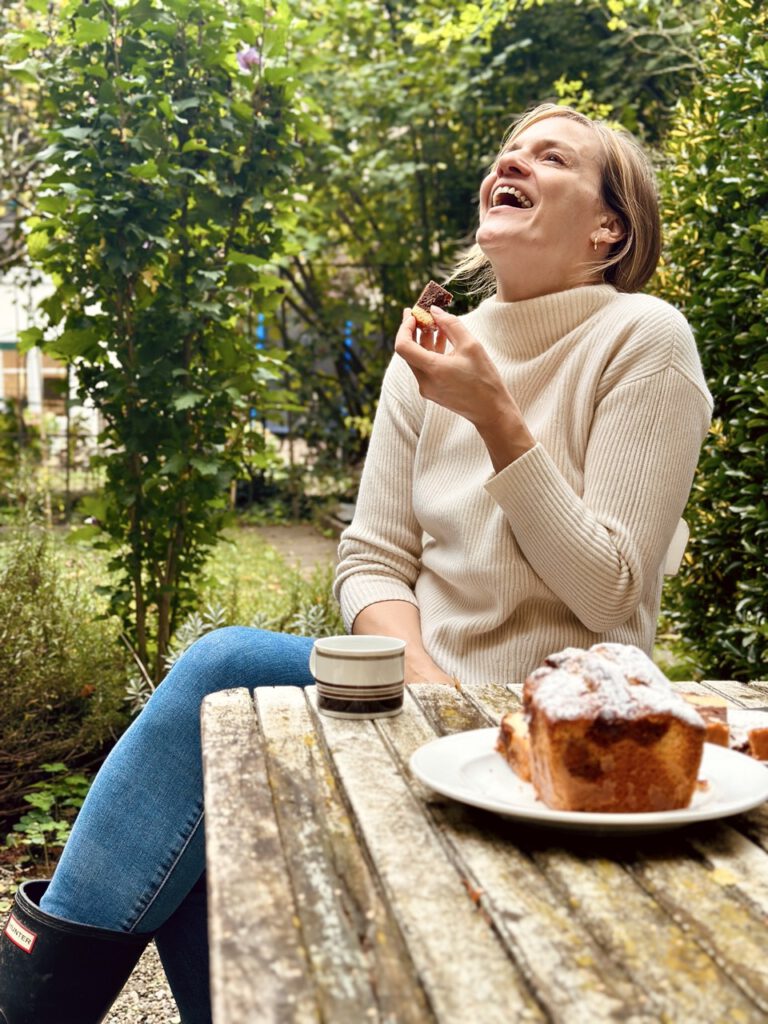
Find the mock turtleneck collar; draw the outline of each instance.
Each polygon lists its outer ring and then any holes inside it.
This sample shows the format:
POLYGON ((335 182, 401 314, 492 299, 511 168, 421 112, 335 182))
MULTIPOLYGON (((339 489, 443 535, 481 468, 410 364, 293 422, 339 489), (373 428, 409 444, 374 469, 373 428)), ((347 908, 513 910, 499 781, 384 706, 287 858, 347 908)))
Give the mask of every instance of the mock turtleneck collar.
POLYGON ((533 357, 543 352, 613 300, 618 294, 613 286, 604 284, 583 286, 530 299, 511 302, 500 302, 495 295, 486 299, 465 318, 466 326, 493 350, 525 357, 533 357))

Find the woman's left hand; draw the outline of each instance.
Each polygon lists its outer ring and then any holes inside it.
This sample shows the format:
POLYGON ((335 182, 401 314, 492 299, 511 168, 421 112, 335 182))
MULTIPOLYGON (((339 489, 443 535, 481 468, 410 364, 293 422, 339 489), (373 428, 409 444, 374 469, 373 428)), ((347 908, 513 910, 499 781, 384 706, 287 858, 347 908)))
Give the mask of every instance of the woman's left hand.
POLYGON ((467 330, 458 318, 434 306, 431 311, 438 328, 431 333, 421 330, 421 344, 415 339, 416 321, 409 310, 405 310, 395 341, 395 352, 407 362, 415 376, 422 396, 469 420, 478 430, 488 449, 494 468, 497 473, 537 443, 528 430, 519 408, 482 344, 467 330))

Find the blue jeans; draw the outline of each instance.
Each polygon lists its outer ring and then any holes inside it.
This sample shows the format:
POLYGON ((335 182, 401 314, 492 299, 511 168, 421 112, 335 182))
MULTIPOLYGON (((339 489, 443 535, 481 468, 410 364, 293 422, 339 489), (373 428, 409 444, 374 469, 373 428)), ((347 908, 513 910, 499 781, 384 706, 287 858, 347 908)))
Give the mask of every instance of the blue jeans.
POLYGON ((200 704, 206 695, 226 688, 312 684, 308 661, 313 639, 241 627, 226 627, 205 635, 185 652, 108 756, 92 785, 40 907, 49 914, 72 921, 125 932, 155 932, 168 922, 168 932, 183 942, 188 930, 173 923, 184 919, 186 898, 200 900, 204 867, 203 791, 200 731, 200 704))

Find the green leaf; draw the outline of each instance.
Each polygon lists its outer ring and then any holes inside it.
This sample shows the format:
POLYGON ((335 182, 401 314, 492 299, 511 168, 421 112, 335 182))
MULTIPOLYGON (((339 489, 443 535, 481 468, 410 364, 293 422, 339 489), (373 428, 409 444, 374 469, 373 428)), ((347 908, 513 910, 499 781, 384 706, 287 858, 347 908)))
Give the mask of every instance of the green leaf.
POLYGON ((208 143, 202 139, 189 139, 182 147, 182 152, 186 153, 189 152, 208 150, 208 143))
POLYGON ((53 355, 60 356, 66 359, 85 355, 94 350, 100 338, 95 329, 88 328, 84 329, 67 329, 57 338, 47 343, 46 351, 53 355))
POLYGON ((173 405, 176 410, 180 411, 194 407, 204 401, 206 396, 198 392, 194 392, 188 391, 173 399, 173 405))
POLYGON ((156 179, 159 174, 158 166, 154 158, 150 158, 142 163, 129 166, 128 170, 131 175, 137 179, 146 180, 156 179))
POLYGON ((177 114, 185 111, 189 109, 200 105, 200 99, 197 97, 190 97, 172 102, 172 108, 177 114))
POLYGON ((74 41, 79 44, 83 43, 102 42, 109 38, 110 32, 110 25, 105 21, 97 21, 84 18, 75 18, 75 26, 74 41))
POLYGON ((43 331, 37 327, 33 327, 20 331, 19 336, 18 353, 24 354, 36 346, 41 345, 44 337, 43 331))
POLYGON ((176 452, 167 459, 163 467, 160 471, 162 475, 176 475, 186 468, 187 464, 187 456, 180 452, 176 452))
POLYGON ((74 126, 68 128, 60 129, 58 134, 65 138, 80 141, 87 139, 91 134, 91 129, 80 126, 74 126))
POLYGON ((65 543, 70 544, 76 544, 86 541, 90 541, 97 537, 101 536, 103 531, 99 526, 93 525, 84 525, 84 526, 73 529, 65 536, 65 543))
POLYGON ((65 212, 69 206, 69 200, 64 196, 56 195, 43 196, 38 198, 36 204, 37 208, 45 212, 56 213, 56 214, 65 212))
POLYGON ((218 473, 220 466, 219 462, 206 459, 196 456, 192 456, 189 461, 192 466, 203 476, 213 476, 218 473))

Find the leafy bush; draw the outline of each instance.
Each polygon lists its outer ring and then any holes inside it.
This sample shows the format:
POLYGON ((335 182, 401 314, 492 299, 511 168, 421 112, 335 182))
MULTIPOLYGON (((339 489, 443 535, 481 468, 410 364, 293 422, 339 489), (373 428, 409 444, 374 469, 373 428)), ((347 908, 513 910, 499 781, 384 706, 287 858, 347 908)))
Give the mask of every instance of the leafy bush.
POLYGON ((11 834, 6 838, 6 847, 11 848, 25 847, 34 857, 40 849, 46 873, 50 871, 52 852, 61 850, 69 837, 76 814, 83 803, 91 781, 82 773, 71 773, 63 762, 40 765, 48 777, 34 784, 24 800, 30 808, 13 827, 11 834))
POLYGON ((768 533, 768 391, 766 387, 768 339, 768 181, 763 160, 768 143, 768 124, 765 113, 768 102, 768 10, 756 1, 722 0, 714 5, 702 41, 705 75, 691 95, 680 103, 669 146, 672 164, 665 177, 667 219, 673 228, 665 279, 671 298, 684 310, 694 328, 715 404, 713 426, 704 448, 687 514, 692 534, 686 562, 674 586, 674 617, 703 675, 749 679, 768 675, 768 577, 765 570, 768 533))
POLYGON ((82 587, 62 558, 54 554, 47 533, 25 523, 0 548, 0 814, 9 815, 24 809, 23 798, 38 780, 40 763, 64 761, 73 766, 94 760, 125 726, 124 691, 127 673, 115 621, 101 618, 89 590, 82 587))

